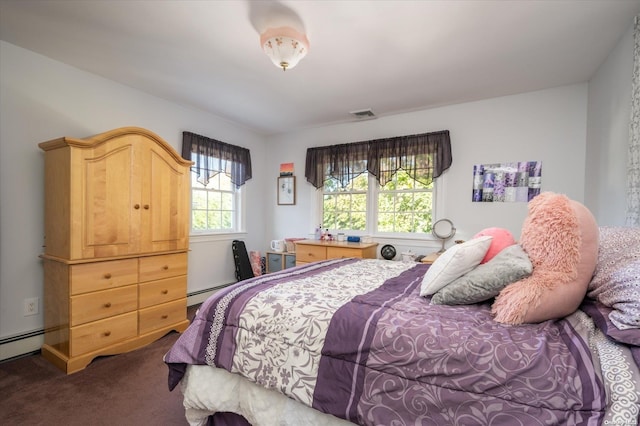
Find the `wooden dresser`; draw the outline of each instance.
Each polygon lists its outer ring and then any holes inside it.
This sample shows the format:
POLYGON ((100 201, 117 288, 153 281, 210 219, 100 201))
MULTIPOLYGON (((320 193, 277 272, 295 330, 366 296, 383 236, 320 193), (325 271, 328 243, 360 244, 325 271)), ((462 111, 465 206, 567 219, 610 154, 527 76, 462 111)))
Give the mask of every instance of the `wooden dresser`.
POLYGON ((378 243, 362 243, 310 240, 295 241, 296 247, 296 265, 299 265, 321 260, 340 258, 376 258, 378 243))
POLYGON ((61 138, 39 144, 45 152, 45 251, 42 256, 44 268, 44 309, 45 335, 42 355, 68 374, 83 369, 97 356, 117 354, 139 348, 161 337, 171 330, 183 331, 189 323, 186 317, 187 255, 189 240, 190 184, 190 162, 182 159, 172 147, 158 136, 145 129, 126 127, 84 139, 61 138))

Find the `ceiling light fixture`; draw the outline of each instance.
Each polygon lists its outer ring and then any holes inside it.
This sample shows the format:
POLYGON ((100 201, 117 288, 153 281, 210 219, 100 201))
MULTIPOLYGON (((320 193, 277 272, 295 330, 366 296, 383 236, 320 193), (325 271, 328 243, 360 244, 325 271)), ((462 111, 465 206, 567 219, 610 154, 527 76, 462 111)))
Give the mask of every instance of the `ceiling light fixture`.
POLYGON ((305 34, 301 33, 290 27, 280 27, 278 28, 269 28, 261 35, 260 40, 263 50, 275 65, 285 71, 296 66, 300 60, 305 57, 309 49, 309 43, 305 34))

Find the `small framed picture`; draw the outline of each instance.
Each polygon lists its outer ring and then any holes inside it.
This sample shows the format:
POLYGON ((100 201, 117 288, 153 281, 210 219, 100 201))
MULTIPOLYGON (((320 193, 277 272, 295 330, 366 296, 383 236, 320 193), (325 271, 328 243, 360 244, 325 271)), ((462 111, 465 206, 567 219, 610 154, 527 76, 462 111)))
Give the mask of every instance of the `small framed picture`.
POLYGON ((277 205, 295 205, 295 176, 282 176, 277 178, 277 205))

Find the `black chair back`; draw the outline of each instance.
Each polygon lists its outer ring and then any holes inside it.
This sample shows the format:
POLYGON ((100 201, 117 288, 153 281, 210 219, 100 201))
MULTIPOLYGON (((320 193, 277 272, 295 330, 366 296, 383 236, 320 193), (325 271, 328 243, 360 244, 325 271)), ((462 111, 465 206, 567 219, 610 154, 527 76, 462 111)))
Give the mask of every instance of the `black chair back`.
POLYGON ((237 281, 241 281, 249 278, 253 278, 254 274, 246 248, 245 243, 240 240, 233 240, 232 244, 232 248, 235 265, 235 273, 237 281))

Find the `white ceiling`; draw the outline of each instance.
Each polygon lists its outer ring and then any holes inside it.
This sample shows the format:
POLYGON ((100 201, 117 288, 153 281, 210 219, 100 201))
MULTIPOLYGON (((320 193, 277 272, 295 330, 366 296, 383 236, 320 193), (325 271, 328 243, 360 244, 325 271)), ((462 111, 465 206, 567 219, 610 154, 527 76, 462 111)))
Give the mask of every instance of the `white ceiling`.
POLYGON ((0 0, 0 39, 179 104, 196 107, 268 135, 302 128, 356 120, 348 112, 370 108, 380 116, 588 81, 640 11, 640 0, 460 1, 236 1, 137 0, 119 1, 97 0, 0 0), (261 50, 258 35, 269 26, 289 25, 305 31, 310 43, 309 53, 295 69, 284 72, 274 66, 261 50))

